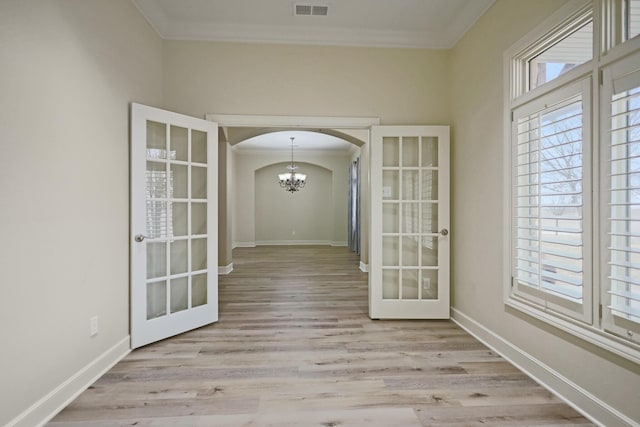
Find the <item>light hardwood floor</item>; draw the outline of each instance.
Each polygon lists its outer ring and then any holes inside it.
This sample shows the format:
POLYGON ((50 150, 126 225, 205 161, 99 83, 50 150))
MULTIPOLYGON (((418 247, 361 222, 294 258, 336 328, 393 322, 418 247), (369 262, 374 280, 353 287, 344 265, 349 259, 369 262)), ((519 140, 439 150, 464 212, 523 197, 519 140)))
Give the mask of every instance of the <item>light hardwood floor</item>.
POLYGON ((220 278, 220 322, 132 352, 52 420, 49 427, 158 426, 476 426, 591 425, 587 420, 450 321, 371 321, 367 316, 367 275, 358 270, 358 257, 346 249, 319 246, 239 248, 233 251, 234 272, 220 278))

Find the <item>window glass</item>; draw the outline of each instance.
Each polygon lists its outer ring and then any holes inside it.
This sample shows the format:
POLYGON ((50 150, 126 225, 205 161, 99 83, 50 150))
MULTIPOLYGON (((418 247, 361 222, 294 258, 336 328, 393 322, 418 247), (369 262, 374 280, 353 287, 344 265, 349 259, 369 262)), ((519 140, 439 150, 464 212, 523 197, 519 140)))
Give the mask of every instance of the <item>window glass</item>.
POLYGON ((582 197, 583 183, 582 98, 580 94, 558 105, 549 107, 542 111, 518 119, 514 125, 517 126, 517 140, 515 164, 516 181, 514 190, 516 214, 514 221, 516 234, 515 263, 515 276, 521 284, 582 303, 583 287, 583 224, 582 197))
POLYGON ((640 324, 640 87, 635 87, 630 90, 613 94, 611 102, 611 137, 609 167, 610 173, 609 205, 610 209, 609 234, 610 238, 609 249, 609 272, 611 303, 611 309, 616 315, 640 324))
POLYGON ((640 0, 625 0, 625 6, 623 9, 624 16, 623 17, 625 25, 624 26, 624 39, 628 40, 640 34, 640 0))
POLYGON ((589 22, 528 61, 529 83, 529 91, 543 84, 551 81, 555 79, 574 68, 592 59, 592 51, 593 23, 589 22))

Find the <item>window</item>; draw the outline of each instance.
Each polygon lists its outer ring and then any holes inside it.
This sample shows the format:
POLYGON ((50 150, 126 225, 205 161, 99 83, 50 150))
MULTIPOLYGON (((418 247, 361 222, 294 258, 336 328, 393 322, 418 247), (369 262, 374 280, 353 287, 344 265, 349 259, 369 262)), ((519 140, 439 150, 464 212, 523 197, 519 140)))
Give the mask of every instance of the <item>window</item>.
POLYGON ((585 101, 590 99, 590 78, 549 94, 515 109, 512 125, 513 160, 512 179, 513 232, 514 243, 512 248, 513 266, 513 285, 515 294, 541 307, 581 320, 589 320, 590 310, 585 309, 584 301, 590 293, 589 278, 585 274, 585 241, 589 235, 590 213, 584 206, 590 182, 585 177, 585 147, 590 147, 588 126, 589 120, 585 115, 585 101))
POLYGON ((595 22, 592 2, 574 0, 569 2, 539 28, 505 53, 505 63, 510 91, 506 106, 507 166, 510 191, 505 203, 508 209, 508 269, 505 291, 506 304, 633 360, 640 360, 640 37, 633 38, 640 32, 640 0, 600 0, 593 3, 602 6, 603 13, 596 16, 601 22, 595 22), (601 36, 594 34, 594 27, 602 31, 601 36), (618 32, 617 38, 605 36, 618 32))
POLYGON ((620 61, 605 70, 603 81, 603 95, 607 100, 608 106, 602 114, 605 122, 605 143, 604 170, 606 174, 605 189, 607 204, 607 253, 606 258, 607 266, 603 280, 606 285, 604 324, 609 331, 625 336, 632 341, 640 342, 640 53, 624 61, 620 61))
MULTIPOLYGON (((534 57, 528 60, 529 84, 529 91, 543 84, 551 81, 564 74, 577 66, 586 62, 592 59, 592 49, 593 23, 589 14, 587 18, 589 21, 553 45, 534 57)), ((581 25, 580 20, 575 25, 581 25)))
POLYGON ((622 40, 625 41, 631 39, 640 34, 640 0, 624 0, 622 8, 622 40))

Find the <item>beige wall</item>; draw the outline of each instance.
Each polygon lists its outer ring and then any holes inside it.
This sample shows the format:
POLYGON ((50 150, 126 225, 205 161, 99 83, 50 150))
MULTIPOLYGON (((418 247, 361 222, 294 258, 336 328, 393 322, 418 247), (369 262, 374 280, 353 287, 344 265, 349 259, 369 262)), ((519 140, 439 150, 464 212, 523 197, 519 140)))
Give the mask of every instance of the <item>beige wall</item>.
POLYGON ((550 327, 506 309, 503 302, 503 102, 503 52, 565 2, 556 0, 498 0, 492 7, 453 49, 451 57, 451 86, 453 119, 452 252, 452 295, 453 307, 502 338, 515 345, 609 405, 636 420, 640 420, 640 408, 637 396, 640 389, 640 367, 632 364, 550 327))
MULTIPOLYGON (((258 211, 257 202, 265 202, 256 192, 259 186, 263 184, 263 180, 258 181, 256 175, 261 169, 276 164, 281 164, 287 153, 271 152, 233 151, 234 192, 233 219, 233 239, 234 245, 253 245, 259 240, 256 228, 258 221, 263 231, 273 225, 271 220, 257 217, 258 211)), ((329 207, 325 207, 326 213, 329 217, 330 225, 328 232, 322 232, 326 236, 323 240, 345 244, 347 237, 347 194, 348 166, 350 157, 349 153, 340 153, 309 151, 301 151, 296 156, 296 163, 301 165, 308 164, 318 166, 325 169, 331 173, 331 203, 329 207)), ((292 230, 288 230, 288 236, 284 235, 284 230, 278 233, 283 238, 275 240, 316 240, 315 238, 305 237, 304 230, 298 230, 295 236, 291 235, 292 230)), ((271 190, 282 192, 286 196, 307 198, 302 193, 314 191, 310 180, 309 187, 297 194, 287 194, 276 184, 274 171, 271 190)), ((325 229, 318 218, 319 223, 310 224, 315 231, 312 235, 317 236, 325 229)), ((306 208, 300 205, 297 209, 300 213, 306 208)), ((261 213, 265 213, 267 206, 261 206, 261 213)), ((274 217, 270 211, 269 218, 274 217)), ((285 170, 280 166, 280 172, 285 170)), ((323 190, 324 185, 319 188, 323 190)), ((283 196, 278 192, 279 197, 283 196)))
MULTIPOLYGON (((178 41, 165 41, 164 58, 164 99, 166 107, 171 110, 200 117, 208 113, 317 116, 379 117, 382 124, 450 124, 448 51, 434 50, 332 47, 178 41)), ((245 224, 253 219, 245 217, 250 213, 235 211, 232 221, 245 224)), ((362 261, 368 265, 368 235, 364 234, 362 261)), ((363 207, 363 227, 368 228, 368 212, 363 207)), ((368 151, 363 154, 363 172, 367 166, 368 151)), ((233 241, 238 242, 246 238, 236 234, 233 241)), ((234 171, 240 181, 246 178, 234 171)), ((221 265, 230 259, 222 257, 221 265)))
POLYGON ((128 0, 91 1, 69 0, 3 0, 0 4, 0 182, 0 332, 0 425, 4 425, 111 348, 127 338, 129 331, 129 248, 128 238, 129 216, 129 148, 128 125, 130 100, 159 105, 162 100, 162 42, 128 0), (99 315, 99 335, 89 338, 89 318, 99 315))
POLYGON ((357 116, 380 117, 383 124, 449 124, 447 51, 306 46, 176 41, 166 41, 164 59, 165 103, 169 109, 199 117, 208 113, 327 116, 357 116))
MULTIPOLYGON (((336 236, 334 232, 333 193, 333 184, 334 172, 324 168, 309 163, 295 162, 299 167, 298 171, 307 175, 308 185, 301 191, 293 193, 284 191, 277 182, 277 174, 286 172, 286 162, 263 167, 255 171, 255 239, 258 244, 279 243, 314 242, 326 244, 332 242, 336 236)), ((343 243, 346 239, 346 232, 342 238, 343 243)), ((335 171, 338 175, 344 171, 335 171)), ((345 219, 347 214, 343 212, 345 219)))

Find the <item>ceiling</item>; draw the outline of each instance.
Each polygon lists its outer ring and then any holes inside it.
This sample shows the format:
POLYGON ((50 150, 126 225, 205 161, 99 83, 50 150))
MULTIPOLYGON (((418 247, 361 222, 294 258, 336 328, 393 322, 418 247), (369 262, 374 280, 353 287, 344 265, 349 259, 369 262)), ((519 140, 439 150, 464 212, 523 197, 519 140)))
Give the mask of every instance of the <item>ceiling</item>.
MULTIPOLYGON (((319 45, 450 49, 496 0, 131 0, 163 39, 319 45), (296 6, 326 6, 326 16, 295 16, 296 6)), ((290 137, 295 137, 295 150, 324 150, 348 152, 353 146, 345 135, 304 131, 265 132, 260 129, 228 128, 226 132, 229 140, 236 150, 291 150, 290 137)))
POLYGON ((355 146, 341 138, 323 133, 297 130, 288 130, 262 134, 247 139, 234 145, 234 150, 247 151, 279 150, 288 151, 291 149, 291 137, 295 138, 294 141, 294 151, 336 151, 347 152, 355 146))
POLYGON ((167 0, 132 0, 137 7, 163 39, 297 44, 447 49, 452 47, 487 9, 492 5, 494 0, 167 0), (327 16, 295 16, 296 5, 313 6, 326 6, 327 16))

